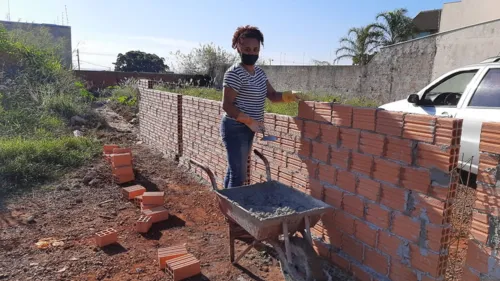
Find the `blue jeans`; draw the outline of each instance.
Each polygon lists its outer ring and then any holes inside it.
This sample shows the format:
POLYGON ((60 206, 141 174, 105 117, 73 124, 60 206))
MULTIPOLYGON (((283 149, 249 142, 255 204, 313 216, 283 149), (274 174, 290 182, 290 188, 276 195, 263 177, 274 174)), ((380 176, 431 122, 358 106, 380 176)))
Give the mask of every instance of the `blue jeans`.
POLYGON ((255 133, 248 127, 246 125, 228 117, 224 116, 222 119, 220 128, 222 139, 226 148, 228 167, 224 181, 224 188, 229 188, 242 186, 246 180, 247 174, 248 157, 252 146, 255 133))

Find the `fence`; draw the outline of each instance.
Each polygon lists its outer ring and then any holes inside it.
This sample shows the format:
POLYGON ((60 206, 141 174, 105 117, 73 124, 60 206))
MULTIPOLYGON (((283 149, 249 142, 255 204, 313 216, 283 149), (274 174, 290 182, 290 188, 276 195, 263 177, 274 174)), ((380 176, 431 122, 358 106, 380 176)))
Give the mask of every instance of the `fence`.
MULTIPOLYGON (((265 114, 266 132, 278 136, 278 142, 263 143, 257 135, 253 146, 263 153, 271 163, 273 178, 320 199, 334 207, 334 212, 326 214, 313 230, 316 251, 339 267, 351 272, 360 280, 444 280, 450 253, 452 204, 457 194, 458 176, 456 169, 458 161, 462 120, 429 116, 398 113, 319 102, 300 102, 298 117, 265 114)), ((219 130, 219 122, 223 112, 219 102, 153 90, 152 85, 143 79, 140 83, 141 98, 139 103, 140 135, 145 142, 178 157, 194 159, 213 169, 219 186, 222 186, 227 164, 219 130)), ((265 180, 264 164, 258 159, 252 156, 249 171, 251 184, 265 180)), ((471 272, 478 276, 483 267, 471 272)), ((200 176, 206 177, 200 170, 200 176)))

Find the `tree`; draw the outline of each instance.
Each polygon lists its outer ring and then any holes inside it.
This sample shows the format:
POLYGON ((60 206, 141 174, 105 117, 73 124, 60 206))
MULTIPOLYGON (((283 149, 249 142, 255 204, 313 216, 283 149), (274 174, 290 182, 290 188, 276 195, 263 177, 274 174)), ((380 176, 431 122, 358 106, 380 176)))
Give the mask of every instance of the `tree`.
POLYGON ((314 59, 312 59, 313 64, 319 66, 331 66, 331 63, 327 61, 323 61, 314 59))
POLYGON ((114 63, 115 67, 115 71, 132 72, 142 72, 163 73, 169 70, 169 67, 165 63, 165 59, 160 57, 155 54, 151 54, 139 51, 130 51, 125 54, 118 53, 116 62, 114 63))
POLYGON ((415 27, 414 27, 412 18, 408 17, 407 14, 408 13, 407 9, 402 8, 392 11, 379 13, 376 17, 376 19, 378 22, 371 25, 374 30, 382 33, 382 37, 380 39, 380 45, 385 46, 391 45, 402 42, 406 41, 412 38, 415 32, 415 27))
POLYGON ((336 62, 344 58, 348 58, 352 59, 353 65, 366 65, 370 61, 374 54, 374 51, 377 49, 381 34, 381 32, 372 30, 372 25, 362 27, 358 28, 351 28, 348 32, 348 37, 342 37, 340 40, 341 47, 336 50, 336 62))
POLYGON ((178 62, 184 73, 189 74, 208 75, 214 79, 216 78, 217 74, 221 72, 221 68, 225 68, 237 62, 238 58, 237 54, 230 53, 220 47, 212 43, 208 44, 205 44, 193 49, 188 54, 184 54, 179 51, 175 52, 178 62))

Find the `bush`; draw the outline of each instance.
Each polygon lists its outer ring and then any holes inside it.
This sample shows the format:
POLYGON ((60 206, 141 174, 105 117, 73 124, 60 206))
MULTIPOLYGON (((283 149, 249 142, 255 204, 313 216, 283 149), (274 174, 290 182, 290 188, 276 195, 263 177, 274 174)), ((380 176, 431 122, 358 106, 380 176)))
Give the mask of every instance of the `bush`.
POLYGON ((117 86, 110 88, 112 100, 120 104, 128 106, 137 106, 138 96, 139 92, 137 84, 138 83, 137 79, 132 78, 125 81, 121 83, 117 86))
POLYGON ((0 188, 6 188, 21 187, 41 184, 54 179, 61 175, 70 168, 78 167, 98 154, 100 149, 96 142, 90 139, 85 138, 63 137, 59 139, 49 139, 45 138, 37 139, 25 139, 18 137, 19 138, 0 139, 0 188))

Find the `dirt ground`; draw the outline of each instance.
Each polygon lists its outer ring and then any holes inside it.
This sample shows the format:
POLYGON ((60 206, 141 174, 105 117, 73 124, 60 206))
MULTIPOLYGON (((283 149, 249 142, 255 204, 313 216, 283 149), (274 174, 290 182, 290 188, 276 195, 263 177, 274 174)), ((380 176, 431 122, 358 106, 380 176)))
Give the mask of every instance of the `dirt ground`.
MULTIPOLYGON (((68 174, 58 182, 18 195, 0 199, 0 280, 142 280, 146 281, 168 280, 164 272, 160 271, 156 263, 157 247, 185 244, 189 251, 201 261, 202 275, 188 280, 277 280, 283 280, 277 261, 264 252, 253 250, 240 261, 241 267, 232 266, 229 260, 229 249, 227 225, 220 213, 214 196, 208 188, 199 184, 173 162, 165 159, 140 142, 135 135, 135 130, 130 130, 126 124, 118 129, 109 128, 98 131, 98 137, 106 143, 115 143, 132 148, 136 180, 133 184, 141 184, 151 191, 160 190, 166 193, 166 205, 171 217, 166 221, 154 224, 149 233, 142 235, 135 232, 134 223, 141 211, 135 206, 121 197, 121 186, 112 183, 110 166, 102 159, 97 159, 92 163, 68 174), (93 234, 110 227, 115 228, 119 234, 119 244, 100 249, 94 246, 93 234), (44 238, 53 238, 55 242, 47 249, 38 249, 35 243, 44 238)), ((103 114, 113 116, 111 121, 118 124, 124 121, 109 111, 103 114)), ((244 246, 239 244, 236 251, 241 251, 244 246)))

